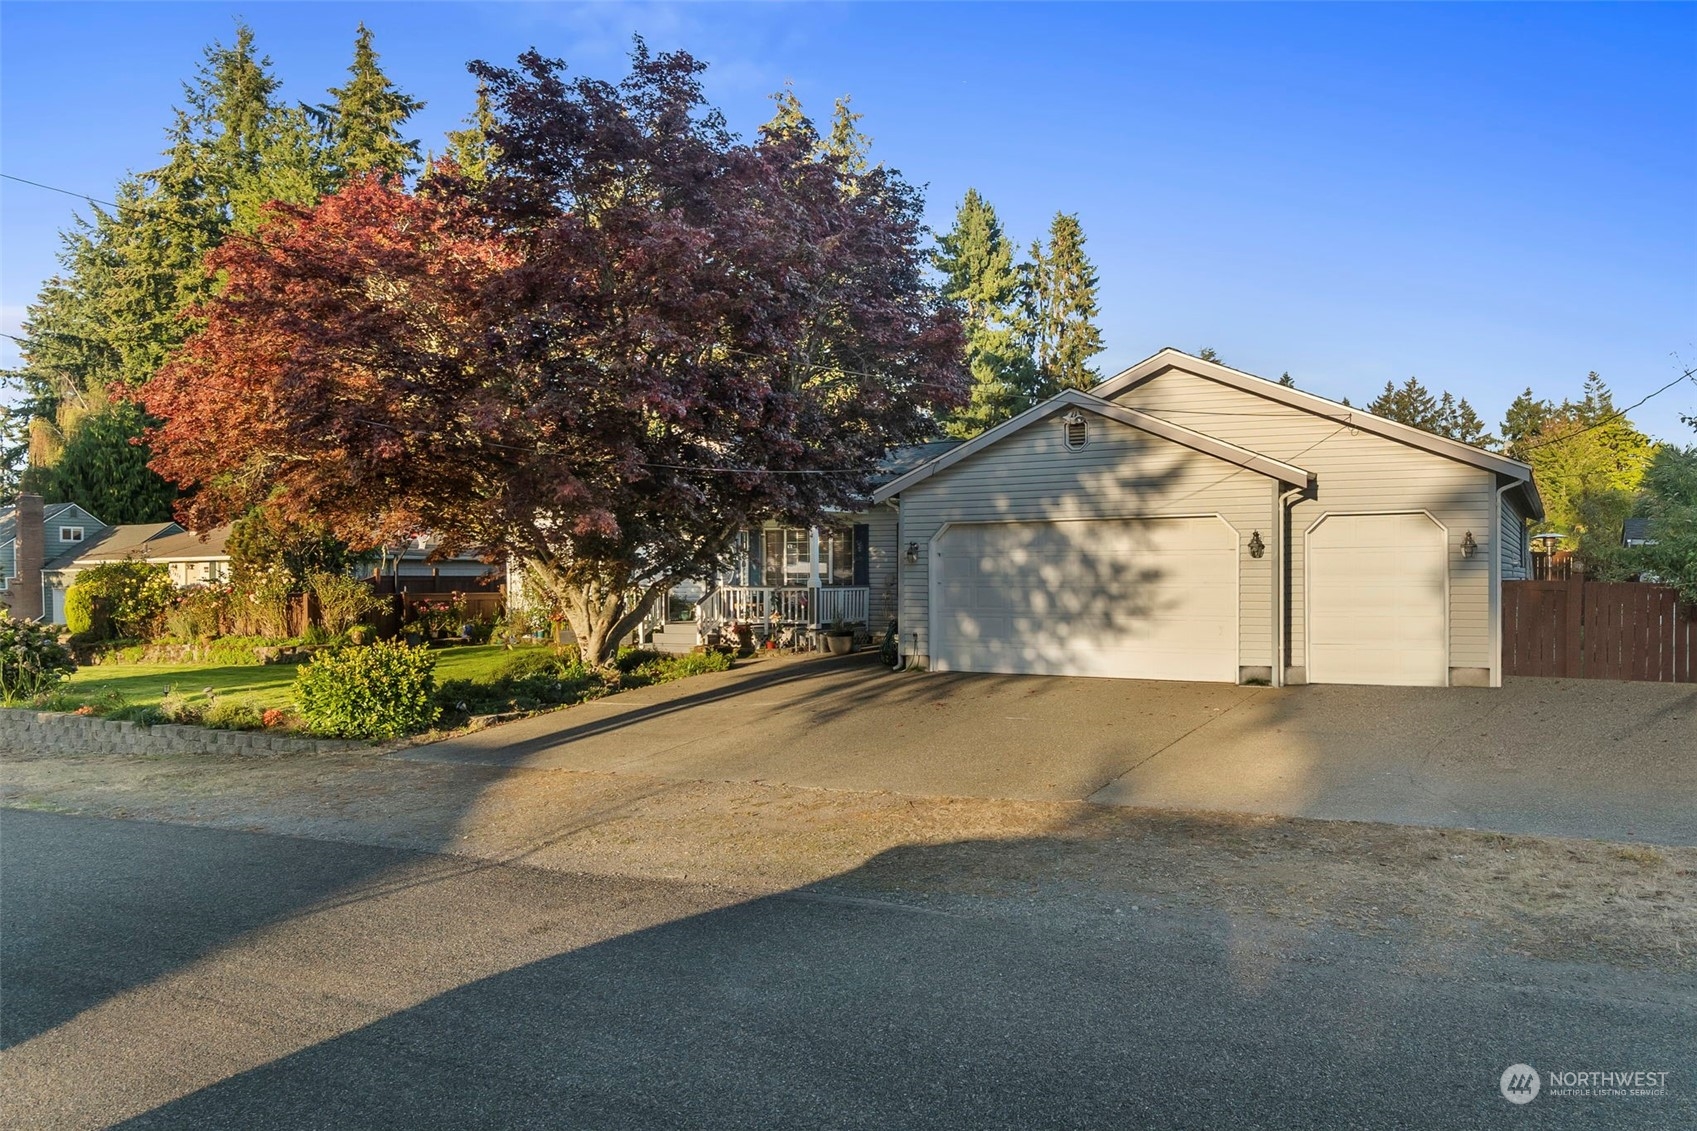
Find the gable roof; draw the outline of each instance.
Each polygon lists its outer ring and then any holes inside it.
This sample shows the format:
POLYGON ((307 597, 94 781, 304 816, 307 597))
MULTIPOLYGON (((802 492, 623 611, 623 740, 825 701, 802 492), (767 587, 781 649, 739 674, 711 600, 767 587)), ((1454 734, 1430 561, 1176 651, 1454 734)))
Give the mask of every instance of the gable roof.
POLYGON ((1528 464, 1404 424, 1294 388, 1168 347, 1092 388, 1092 395, 1109 399, 1168 370, 1176 368, 1309 413, 1442 456, 1479 467, 1523 484, 1523 491, 1535 518, 1545 513, 1528 464))
POLYGON ((1075 407, 1295 486, 1306 486, 1315 479, 1313 472, 1195 431, 1147 413, 1100 399, 1093 394, 1067 389, 1048 400, 909 471, 878 488, 873 497, 875 503, 882 503, 908 488, 1009 437, 1067 407, 1075 407))
MULTIPOLYGON (((11 541, 16 535, 16 504, 0 509, 0 543, 11 541)), ((43 509, 43 524, 53 522, 58 516, 69 510, 77 509, 98 523, 94 516, 73 503, 60 503, 58 504, 46 504, 43 509)))
POLYGON ((44 565, 45 570, 61 570, 84 561, 100 563, 148 557, 144 547, 154 539, 181 532, 182 528, 173 522, 147 524, 130 524, 108 527, 88 541, 75 545, 44 565))

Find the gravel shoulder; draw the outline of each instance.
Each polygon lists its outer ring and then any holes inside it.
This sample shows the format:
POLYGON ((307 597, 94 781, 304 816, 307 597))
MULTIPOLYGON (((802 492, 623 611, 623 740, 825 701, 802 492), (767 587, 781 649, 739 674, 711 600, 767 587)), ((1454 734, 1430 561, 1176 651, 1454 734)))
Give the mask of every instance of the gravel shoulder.
POLYGON ((1083 915, 1202 910, 1260 923, 1396 937, 1440 963, 1457 948, 1670 972, 1697 972, 1697 849, 1345 822, 1140 809, 1082 803, 927 797, 739 782, 683 782, 631 773, 594 773, 416 762, 365 753, 265 759, 220 757, 7 757, 0 764, 0 806, 245 830, 438 853, 586 875, 679 880, 753 895, 799 890, 916 904, 1061 895, 1083 915))

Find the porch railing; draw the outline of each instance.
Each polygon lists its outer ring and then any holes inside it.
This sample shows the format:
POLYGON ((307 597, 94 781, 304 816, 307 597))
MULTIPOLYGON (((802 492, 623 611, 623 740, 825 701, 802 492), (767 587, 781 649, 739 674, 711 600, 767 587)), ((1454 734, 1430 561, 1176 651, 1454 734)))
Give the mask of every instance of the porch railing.
POLYGON ((708 593, 696 606, 697 623, 704 629, 730 623, 822 627, 839 620, 854 624, 867 624, 869 616, 869 589, 865 587, 785 587, 723 586, 708 593))

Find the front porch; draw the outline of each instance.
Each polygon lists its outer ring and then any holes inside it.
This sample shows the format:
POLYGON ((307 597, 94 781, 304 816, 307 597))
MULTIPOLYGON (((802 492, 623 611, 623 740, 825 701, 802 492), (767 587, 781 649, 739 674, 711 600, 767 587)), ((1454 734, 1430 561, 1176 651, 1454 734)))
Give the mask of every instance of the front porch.
POLYGON ((870 593, 867 586, 772 586, 724 585, 708 593, 696 606, 697 627, 703 634, 737 624, 752 626, 757 635, 770 635, 779 628, 823 629, 840 622, 859 627, 866 627, 869 621, 870 593))

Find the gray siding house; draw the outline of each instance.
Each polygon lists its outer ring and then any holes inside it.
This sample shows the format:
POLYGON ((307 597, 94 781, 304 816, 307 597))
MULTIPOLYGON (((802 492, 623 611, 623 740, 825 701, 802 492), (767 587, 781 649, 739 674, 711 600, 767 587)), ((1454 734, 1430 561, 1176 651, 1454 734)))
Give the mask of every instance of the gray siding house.
POLYGON ((911 661, 942 670, 1188 680, 1499 686, 1500 584, 1526 575, 1526 523, 1543 512, 1528 466, 1169 348, 1086 392, 1067 392, 890 480, 874 500, 897 507, 898 612, 902 650, 911 661))

